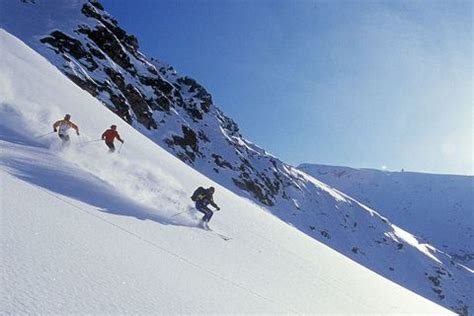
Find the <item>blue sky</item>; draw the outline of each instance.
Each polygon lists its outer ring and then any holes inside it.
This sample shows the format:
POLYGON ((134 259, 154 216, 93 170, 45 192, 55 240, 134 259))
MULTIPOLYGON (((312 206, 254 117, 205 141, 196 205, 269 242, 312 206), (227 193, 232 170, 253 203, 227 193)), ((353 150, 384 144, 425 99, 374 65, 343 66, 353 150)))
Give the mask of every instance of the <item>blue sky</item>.
POLYGON ((305 162, 394 170, 420 171, 438 173, 473 174, 473 107, 472 100, 473 78, 473 56, 472 5, 470 1, 403 1, 217 0, 143 0, 139 1, 101 0, 106 10, 118 19, 121 26, 139 38, 141 51, 151 57, 156 57, 174 66, 180 74, 191 76, 206 87, 213 96, 214 103, 238 123, 244 136, 283 160, 294 165, 305 162))

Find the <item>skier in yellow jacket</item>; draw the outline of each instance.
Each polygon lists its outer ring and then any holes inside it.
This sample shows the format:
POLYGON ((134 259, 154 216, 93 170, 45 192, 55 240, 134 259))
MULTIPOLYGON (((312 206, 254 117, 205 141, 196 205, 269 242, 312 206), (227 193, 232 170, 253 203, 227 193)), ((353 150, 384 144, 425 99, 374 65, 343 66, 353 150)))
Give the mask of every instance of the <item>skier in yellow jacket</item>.
POLYGON ((53 128, 54 132, 58 132, 58 136, 60 137, 63 142, 63 145, 68 145, 70 140, 70 138, 68 132, 69 129, 72 128, 76 130, 76 134, 79 135, 79 128, 77 125, 70 121, 70 115, 66 114, 64 118, 64 119, 56 121, 53 125, 53 128))

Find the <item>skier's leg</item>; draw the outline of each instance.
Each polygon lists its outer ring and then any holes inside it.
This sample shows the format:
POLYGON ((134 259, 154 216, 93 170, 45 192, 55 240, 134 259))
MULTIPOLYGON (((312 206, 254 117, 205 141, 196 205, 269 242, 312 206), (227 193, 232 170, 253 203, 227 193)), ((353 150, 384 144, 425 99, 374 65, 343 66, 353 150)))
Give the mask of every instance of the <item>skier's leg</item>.
POLYGON ((208 222, 209 222, 211 218, 213 215, 212 209, 211 211, 207 206, 204 206, 203 211, 205 214, 205 215, 202 219, 203 221, 208 222))
POLYGON ((58 135, 62 141, 62 145, 61 147, 63 148, 68 146, 70 141, 70 138, 68 134, 62 135, 64 134, 58 134, 58 135))
POLYGON ((213 212, 205 205, 200 201, 197 201, 196 204, 196 209, 202 213, 204 213, 205 214, 202 219, 203 221, 208 222, 210 222, 209 221, 213 215, 213 212))
POLYGON ((106 142, 107 147, 108 145, 109 151, 109 152, 113 153, 115 151, 115 147, 113 143, 110 143, 106 142))

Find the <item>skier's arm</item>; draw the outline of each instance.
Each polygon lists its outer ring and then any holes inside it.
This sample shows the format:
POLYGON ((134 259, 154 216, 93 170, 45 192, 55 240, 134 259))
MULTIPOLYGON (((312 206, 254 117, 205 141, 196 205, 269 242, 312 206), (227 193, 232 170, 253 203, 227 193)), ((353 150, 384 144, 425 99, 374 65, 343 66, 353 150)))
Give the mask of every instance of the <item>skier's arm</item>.
POLYGON ((79 135, 79 129, 77 125, 71 122, 70 123, 72 128, 76 130, 77 135, 79 135))
POLYGON ((56 121, 53 125, 53 129, 56 133, 58 127, 62 121, 63 120, 60 120, 56 121))
POLYGON ((220 210, 220 208, 214 201, 212 197, 211 197, 209 201, 210 204, 215 208, 219 210, 220 210))
POLYGON ((106 131, 102 134, 101 139, 104 140, 105 140, 106 135, 107 131, 106 131))
POLYGON ((117 137, 116 135, 117 139, 121 142, 124 143, 123 138, 122 140, 120 136, 117 132, 117 137))

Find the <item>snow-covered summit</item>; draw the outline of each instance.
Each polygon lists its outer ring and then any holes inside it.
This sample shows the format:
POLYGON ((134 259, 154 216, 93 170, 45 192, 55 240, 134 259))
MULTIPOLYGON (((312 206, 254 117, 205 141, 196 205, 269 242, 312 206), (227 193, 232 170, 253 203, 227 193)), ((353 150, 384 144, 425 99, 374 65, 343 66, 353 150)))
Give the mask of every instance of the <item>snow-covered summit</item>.
MULTIPOLYGON (((451 263, 451 258, 391 224, 391 220, 346 195, 281 161, 241 136, 237 124, 214 105, 211 94, 194 79, 180 75, 169 65, 156 59, 149 58, 140 52, 138 40, 120 27, 118 22, 106 12, 98 1, 76 1, 56 0, 14 1, 0 0, 0 25, 45 57, 75 83, 106 105, 100 109, 88 108, 99 121, 109 109, 148 138, 195 169, 233 192, 250 199, 313 238, 319 240, 365 266, 413 291, 445 306, 460 311, 471 305, 468 286, 472 273, 455 262, 451 263)), ((134 189, 132 180, 131 193, 153 199, 153 194, 134 189)), ((72 115, 82 122, 79 103, 76 111, 70 109, 72 115)), ((46 108, 50 107, 50 100, 46 99, 40 104, 46 108)), ((48 116, 49 120, 57 119, 60 112, 48 116)), ((132 179, 147 178, 148 174, 139 174, 132 179)), ((128 175, 119 181, 125 184, 129 181, 128 175)))
POLYGON ((0 116, 0 179, 2 183, 1 195, 0 250, 0 314, 213 314, 218 313, 277 314, 403 314, 450 315, 449 311, 377 275, 289 226, 257 205, 232 193, 184 164, 119 119, 96 100, 76 86, 45 60, 16 38, 0 29, 0 116), (195 227, 198 219, 190 209, 189 194, 197 185, 213 185, 217 188, 216 201, 223 209, 211 222, 214 228, 232 237, 231 241, 224 241, 217 234, 195 227), (81 136, 72 135, 72 143, 68 149, 59 151, 57 136, 51 135, 42 136, 45 130, 51 130, 51 121, 66 113, 72 113, 72 119, 80 125, 81 136), (114 122, 126 142, 120 154, 110 155, 103 144, 88 142, 114 122))

